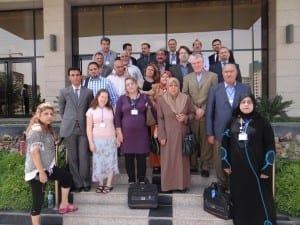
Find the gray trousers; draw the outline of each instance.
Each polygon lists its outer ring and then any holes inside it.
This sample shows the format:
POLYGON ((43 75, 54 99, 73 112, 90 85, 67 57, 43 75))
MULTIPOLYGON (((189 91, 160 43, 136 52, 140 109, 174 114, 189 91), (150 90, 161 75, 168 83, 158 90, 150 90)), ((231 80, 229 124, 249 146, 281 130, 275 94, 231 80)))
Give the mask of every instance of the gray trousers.
POLYGON ((72 135, 66 138, 67 155, 70 172, 72 174, 73 180, 73 187, 78 188, 87 187, 91 185, 90 161, 90 154, 89 150, 88 141, 85 131, 83 133, 79 127, 80 126, 75 126, 72 135))

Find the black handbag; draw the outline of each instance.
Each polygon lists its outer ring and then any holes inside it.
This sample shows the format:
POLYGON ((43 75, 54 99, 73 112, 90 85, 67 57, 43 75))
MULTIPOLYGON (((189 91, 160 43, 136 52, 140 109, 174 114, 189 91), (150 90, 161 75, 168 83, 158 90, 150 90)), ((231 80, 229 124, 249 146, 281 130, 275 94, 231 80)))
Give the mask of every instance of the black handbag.
POLYGON ((158 140, 158 138, 154 138, 153 135, 150 139, 150 151, 155 154, 160 154, 160 144, 158 140))
POLYGON ((183 155, 187 155, 188 156, 195 152, 196 152, 197 144, 195 137, 191 130, 190 125, 191 124, 188 124, 187 129, 187 131, 184 138, 183 142, 182 151, 183 155))
POLYGON ((231 194, 225 191, 224 191, 222 187, 216 183, 212 183, 210 186, 204 189, 203 200, 203 206, 205 211, 217 217, 227 220, 232 218, 232 208, 233 206, 231 198, 231 194))

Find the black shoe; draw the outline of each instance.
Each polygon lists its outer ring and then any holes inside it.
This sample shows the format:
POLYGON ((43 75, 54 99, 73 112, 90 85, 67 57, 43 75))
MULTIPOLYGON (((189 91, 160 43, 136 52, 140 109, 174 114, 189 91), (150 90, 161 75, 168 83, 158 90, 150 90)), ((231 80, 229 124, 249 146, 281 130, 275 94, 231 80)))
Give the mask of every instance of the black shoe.
POLYGON ((158 167, 154 167, 152 173, 155 174, 160 174, 160 168, 158 167))
POLYGON ((206 170, 202 170, 201 172, 201 176, 204 177, 209 177, 209 171, 206 170))
POLYGON ((82 188, 72 188, 71 192, 78 193, 80 193, 82 190, 82 188))
POLYGON ((84 193, 85 192, 89 192, 91 188, 91 186, 87 186, 83 188, 84 193))
POLYGON ((190 172, 195 173, 199 172, 198 171, 198 168, 192 168, 191 167, 190 172))

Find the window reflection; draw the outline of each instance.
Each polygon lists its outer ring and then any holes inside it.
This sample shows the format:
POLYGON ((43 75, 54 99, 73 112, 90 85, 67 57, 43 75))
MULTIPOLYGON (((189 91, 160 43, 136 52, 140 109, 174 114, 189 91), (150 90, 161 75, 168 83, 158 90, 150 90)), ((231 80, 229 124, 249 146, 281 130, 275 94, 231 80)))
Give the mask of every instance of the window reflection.
POLYGON ((0 49, 1 57, 15 57, 34 56, 34 45, 33 41, 34 37, 33 26, 33 11, 14 11, 10 12, 0 12, 0 30, 1 42, 0 49))

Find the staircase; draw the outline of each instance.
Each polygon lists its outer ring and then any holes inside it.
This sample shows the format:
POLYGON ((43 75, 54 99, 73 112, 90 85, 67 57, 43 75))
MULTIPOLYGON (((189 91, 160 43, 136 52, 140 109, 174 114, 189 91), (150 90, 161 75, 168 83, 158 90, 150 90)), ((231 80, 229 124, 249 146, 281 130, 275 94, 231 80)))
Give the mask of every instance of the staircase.
POLYGON ((133 209, 128 208, 127 203, 127 192, 128 188, 127 179, 127 175, 124 173, 115 177, 113 186, 115 187, 112 192, 108 194, 99 194, 95 192, 96 184, 95 184, 90 192, 86 192, 76 193, 73 195, 74 203, 79 205, 79 210, 75 212, 67 214, 63 216, 63 225, 109 225, 107 224, 116 225, 232 225, 232 221, 226 221, 215 217, 203 211, 203 201, 202 194, 205 187, 215 180, 215 176, 213 175, 209 178, 203 178, 199 175, 192 175, 192 187, 187 193, 159 194, 159 207, 156 209, 147 210, 133 209))

